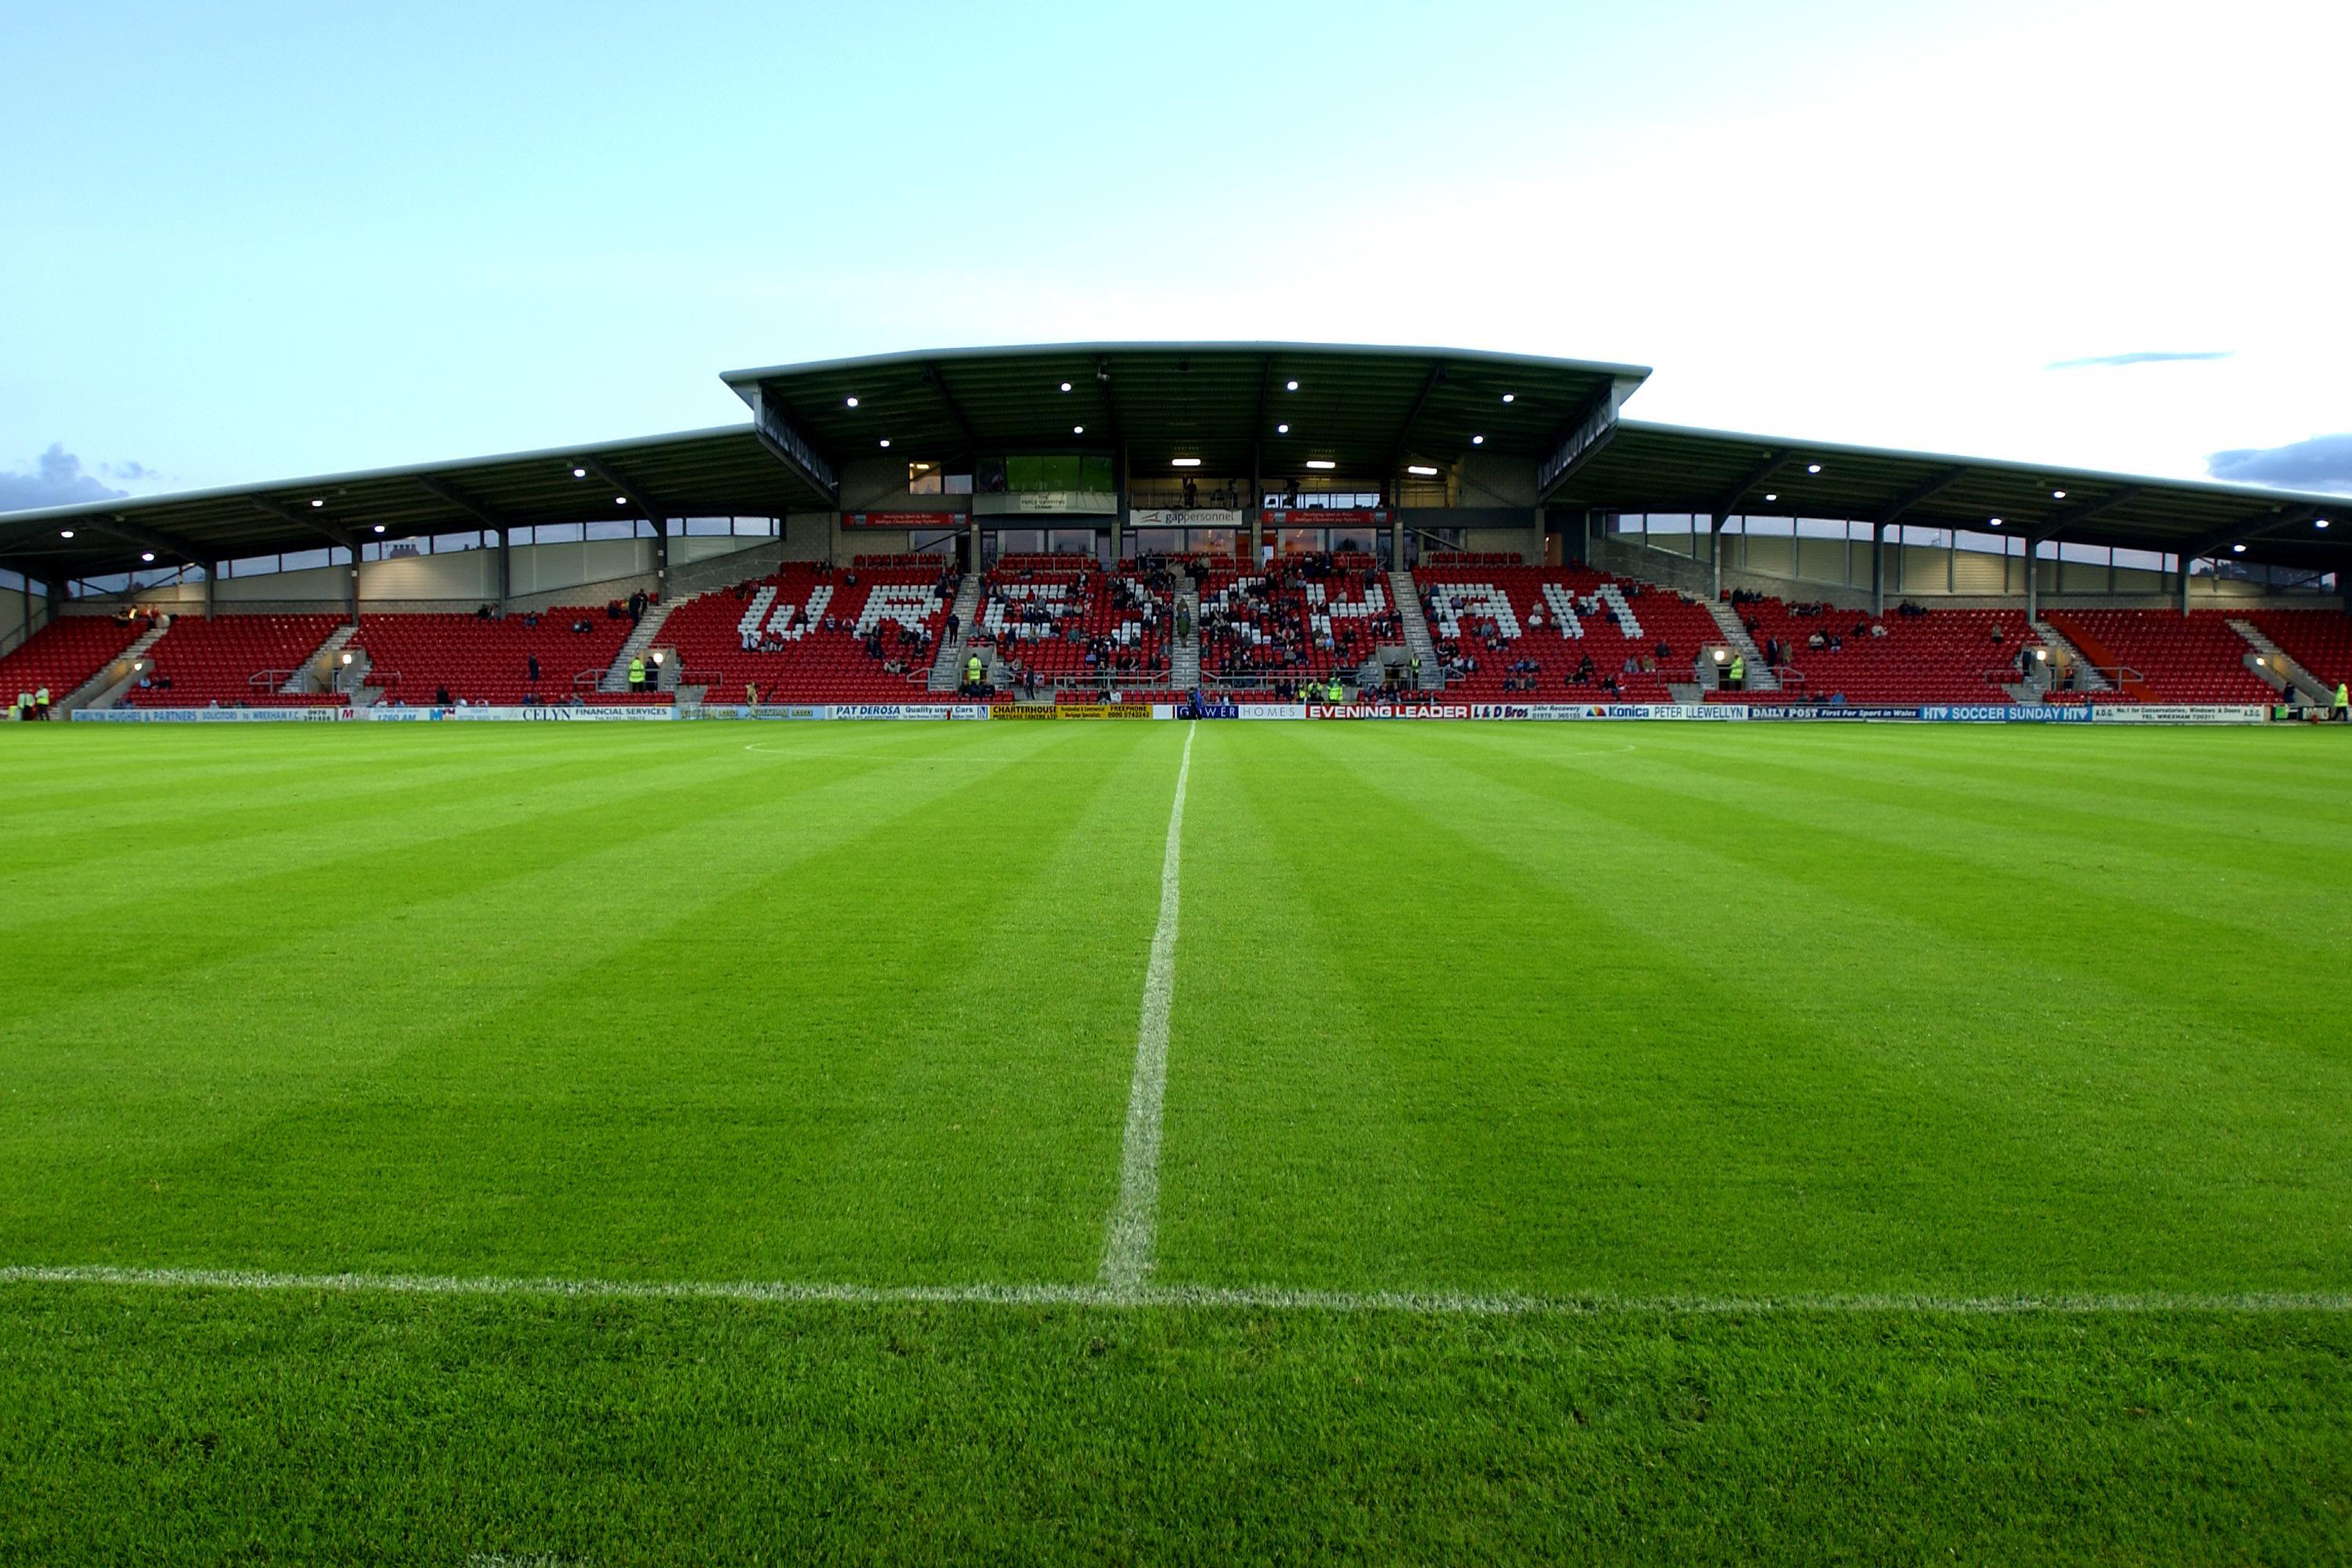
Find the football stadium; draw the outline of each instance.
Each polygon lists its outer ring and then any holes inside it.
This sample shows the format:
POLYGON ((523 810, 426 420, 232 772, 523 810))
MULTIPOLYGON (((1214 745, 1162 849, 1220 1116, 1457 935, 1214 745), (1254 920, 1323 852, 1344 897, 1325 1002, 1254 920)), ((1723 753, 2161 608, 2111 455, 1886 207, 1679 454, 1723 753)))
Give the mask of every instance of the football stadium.
POLYGON ((1444 349, 1207 342, 950 349, 730 372, 747 416, 721 428, 0 515, 8 965, 0 1057, 0 1548, 8 1561, 2325 1561, 2352 1540, 2352 1088, 2339 973, 2352 943, 2347 499, 1640 421, 1643 366, 1444 349))

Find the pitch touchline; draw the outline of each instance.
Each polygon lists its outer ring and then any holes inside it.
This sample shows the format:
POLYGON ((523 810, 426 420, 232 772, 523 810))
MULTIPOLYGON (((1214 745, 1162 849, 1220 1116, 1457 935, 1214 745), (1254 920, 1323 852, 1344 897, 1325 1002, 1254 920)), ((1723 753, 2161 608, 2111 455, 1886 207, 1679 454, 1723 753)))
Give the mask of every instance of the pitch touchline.
POLYGON ((1164 846, 1158 920, 1151 943, 1140 1010, 1137 1051, 1123 1142, 1119 1197, 1109 1225, 1099 1276, 1102 1287, 1118 1291, 1139 1289, 1151 1268, 1154 1249, 1159 1166, 1174 953, 1178 930, 1181 837, 1191 753, 1198 726, 1188 724, 1164 846))
POLYGON ((1914 1313, 1925 1315, 2084 1314, 2185 1311, 2244 1314, 2352 1311, 2352 1294, 2326 1292, 2143 1293, 1948 1297, 1920 1294, 1791 1295, 1780 1297, 1622 1296, 1607 1294, 1554 1297, 1500 1294, 1160 1286, 970 1285, 892 1287, 808 1282, 676 1282, 118 1268, 103 1266, 0 1266, 0 1283, 86 1284, 265 1292, 644 1300, 712 1300, 793 1304, 1072 1306, 1113 1309, 1186 1308, 1507 1317, 1914 1313))

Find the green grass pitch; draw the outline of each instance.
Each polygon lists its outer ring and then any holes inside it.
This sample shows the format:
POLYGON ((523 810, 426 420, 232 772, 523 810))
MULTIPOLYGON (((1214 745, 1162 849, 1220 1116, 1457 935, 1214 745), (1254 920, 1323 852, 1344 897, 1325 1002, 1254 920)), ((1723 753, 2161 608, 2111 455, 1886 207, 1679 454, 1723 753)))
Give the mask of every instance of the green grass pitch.
POLYGON ((2332 1561, 2352 1555, 2352 737, 2331 732, 1678 725, 704 725, 0 731, 0 1562, 2332 1561), (1191 739, 1150 1285, 1139 1298, 1094 1292, 1116 1205, 1175 779, 1191 739))

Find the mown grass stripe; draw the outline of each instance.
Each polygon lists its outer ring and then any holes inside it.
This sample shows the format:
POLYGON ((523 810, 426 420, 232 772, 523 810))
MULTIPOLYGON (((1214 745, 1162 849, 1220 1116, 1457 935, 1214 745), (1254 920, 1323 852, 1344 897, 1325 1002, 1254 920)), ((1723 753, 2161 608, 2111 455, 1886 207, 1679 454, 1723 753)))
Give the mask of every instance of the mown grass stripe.
POLYGON ((0 1265, 0 1283, 266 1292, 659 1300, 727 1300, 791 1304, 1089 1307, 1129 1310, 1173 1308, 1447 1316, 1730 1316, 1801 1314, 2077 1315, 2185 1312, 2246 1315, 2352 1312, 2352 1294, 2334 1292, 2157 1292, 1961 1296, 1886 1293, 1701 1296, 1559 1295, 1166 1285, 968 1284, 890 1286, 815 1281, 677 1281, 344 1273, 310 1274, 251 1270, 0 1265))

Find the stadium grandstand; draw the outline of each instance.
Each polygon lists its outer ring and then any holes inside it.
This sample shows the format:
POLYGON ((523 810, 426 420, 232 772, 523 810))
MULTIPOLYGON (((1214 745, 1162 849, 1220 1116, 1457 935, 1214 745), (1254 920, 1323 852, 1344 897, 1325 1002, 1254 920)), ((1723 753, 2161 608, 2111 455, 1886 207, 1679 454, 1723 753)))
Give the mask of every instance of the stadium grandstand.
POLYGON ((1210 700, 1422 705, 1587 702, 1797 708, 2326 706, 2352 667, 2343 592, 2344 499, 1649 424, 1621 416, 1649 373, 1638 366, 1438 349, 1208 342, 1036 346, 890 355, 728 373, 748 421, 719 429, 0 516, 0 687, 51 691, 57 711, 414 707, 697 709, 711 705, 1210 700))

